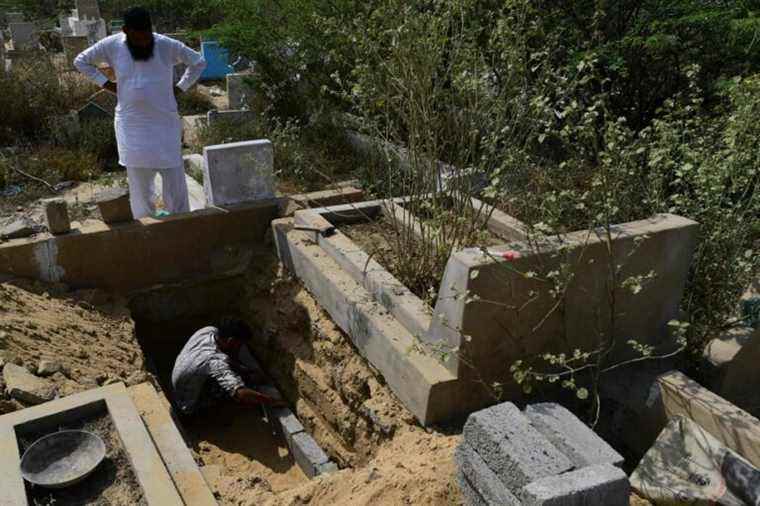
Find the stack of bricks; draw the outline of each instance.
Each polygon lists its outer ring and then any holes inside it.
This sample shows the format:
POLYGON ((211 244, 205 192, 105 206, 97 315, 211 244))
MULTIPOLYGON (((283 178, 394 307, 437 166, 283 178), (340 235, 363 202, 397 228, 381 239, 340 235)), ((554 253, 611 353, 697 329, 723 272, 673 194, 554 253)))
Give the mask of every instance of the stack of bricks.
POLYGON ((503 403, 472 414, 465 425, 463 439, 456 452, 457 478, 467 504, 481 506, 543 505, 548 506, 628 506, 630 487, 626 474, 619 468, 624 459, 613 449, 571 413, 560 405, 552 403, 530 405, 523 414, 513 403, 503 403))

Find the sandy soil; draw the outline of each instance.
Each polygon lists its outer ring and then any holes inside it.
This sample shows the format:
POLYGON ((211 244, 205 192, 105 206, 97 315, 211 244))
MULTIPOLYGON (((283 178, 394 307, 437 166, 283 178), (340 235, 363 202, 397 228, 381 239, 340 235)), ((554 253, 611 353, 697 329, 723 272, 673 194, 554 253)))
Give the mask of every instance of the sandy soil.
MULTIPOLYGON (((96 290, 88 290, 70 293, 62 286, 23 281, 0 283, 0 362, 11 362, 24 366, 35 374, 40 361, 46 359, 59 363, 62 369, 48 378, 57 385, 60 397, 116 381, 124 381, 128 384, 135 384, 146 380, 148 376, 144 371, 143 355, 134 335, 134 326, 123 301, 96 290)), ((19 404, 5 398, 4 384, 2 390, 3 412, 11 411, 19 404)))

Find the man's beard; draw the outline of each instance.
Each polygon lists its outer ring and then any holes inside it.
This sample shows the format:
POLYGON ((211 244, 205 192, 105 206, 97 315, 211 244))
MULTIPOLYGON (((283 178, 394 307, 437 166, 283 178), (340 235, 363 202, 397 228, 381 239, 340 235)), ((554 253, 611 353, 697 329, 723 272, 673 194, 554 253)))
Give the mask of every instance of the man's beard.
POLYGON ((133 45, 127 37, 126 44, 134 60, 139 61, 146 61, 150 59, 153 55, 155 43, 155 39, 151 36, 151 41, 148 47, 140 47, 133 45))

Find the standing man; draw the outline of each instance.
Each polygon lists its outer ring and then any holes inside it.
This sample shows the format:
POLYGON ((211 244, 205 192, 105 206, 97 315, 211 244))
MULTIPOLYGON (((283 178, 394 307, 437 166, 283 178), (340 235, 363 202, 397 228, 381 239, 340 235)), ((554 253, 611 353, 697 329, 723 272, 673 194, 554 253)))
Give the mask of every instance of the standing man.
POLYGON ((207 65, 202 55, 178 41, 153 32, 149 12, 136 6, 124 14, 123 32, 107 37, 79 54, 73 62, 77 69, 98 85, 117 95, 118 103, 115 114, 115 127, 119 156, 119 163, 127 168, 132 213, 135 219, 153 215, 155 211, 153 183, 157 172, 161 174, 164 204, 170 213, 189 212, 189 202, 181 149, 181 120, 178 113, 176 96, 188 90, 197 80, 207 65), (106 62, 115 72, 116 82, 111 82, 95 66, 106 62), (187 70, 177 85, 173 84, 174 66, 179 63, 187 64, 187 70))

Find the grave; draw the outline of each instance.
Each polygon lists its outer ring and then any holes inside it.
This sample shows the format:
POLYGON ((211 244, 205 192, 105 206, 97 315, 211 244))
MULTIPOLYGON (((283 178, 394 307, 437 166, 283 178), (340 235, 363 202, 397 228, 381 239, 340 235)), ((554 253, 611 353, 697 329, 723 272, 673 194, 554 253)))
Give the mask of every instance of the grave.
POLYGON ((14 50, 24 50, 37 49, 39 42, 37 29, 35 24, 30 22, 14 22, 9 24, 9 28, 11 36, 11 42, 14 50))
POLYGON ((226 76, 227 91, 228 97, 228 108, 231 110, 237 110, 245 108, 249 109, 253 109, 253 105, 255 97, 254 88, 247 80, 251 78, 251 73, 233 73, 226 76))
POLYGON ((204 190, 206 194, 208 204, 212 206, 236 204, 246 202, 270 199, 274 197, 274 184, 273 151, 271 142, 267 140, 256 140, 210 146, 204 147, 204 190))
POLYGON ((222 111, 216 110, 212 110, 207 113, 207 124, 210 126, 221 123, 232 124, 238 125, 243 123, 255 121, 258 115, 254 111, 248 110, 226 110, 222 111))
MULTIPOLYGON (((41 404, 41 405, 0 416, 0 453, 2 460, 0 467, 0 488, 3 492, 3 504, 23 505, 30 504, 20 470, 20 457, 18 439, 26 434, 44 432, 54 433, 58 427, 94 415, 107 415, 118 434, 144 498, 148 505, 180 505, 184 503, 164 463, 138 413, 124 385, 117 383, 41 404)), ((164 452, 166 457, 173 459, 176 453, 190 453, 184 445, 171 444, 171 451, 164 452)))
POLYGON ((229 63, 229 51, 225 48, 221 47, 217 41, 203 41, 201 44, 201 52, 207 63, 207 65, 202 74, 200 79, 205 80, 222 79, 228 74, 232 73, 234 69, 229 63))
POLYGON ((76 0, 76 7, 77 15, 78 19, 85 20, 101 20, 101 15, 99 7, 97 0, 76 0))
MULTIPOLYGON (((609 321, 594 312, 605 306, 589 300, 606 300, 605 242, 595 231, 580 231, 562 235, 561 243, 548 241, 539 245, 525 240, 525 227, 506 213, 492 213, 486 227, 503 240, 503 245, 455 250, 449 259, 440 283, 436 306, 431 308, 339 230, 342 225, 365 222, 384 214, 414 232, 416 220, 405 208, 405 198, 297 211, 293 219, 273 222, 279 256, 287 268, 296 274, 370 362, 381 371, 396 394, 424 425, 471 412, 488 403, 492 394, 483 384, 502 383, 504 399, 519 399, 523 393, 511 378, 509 367, 514 361, 554 350, 590 349, 597 322, 609 321), (524 273, 554 268, 562 262, 569 264, 576 274, 566 292, 563 312, 550 311, 555 303, 547 293, 542 293, 540 282, 524 273), (425 347, 457 352, 439 353, 424 351, 425 347), (505 339, 505 328, 512 339, 505 339)), ((678 317, 678 307, 696 240, 697 223, 674 215, 658 215, 651 218, 614 226, 614 253, 624 259, 623 276, 657 273, 638 298, 620 287, 617 294, 616 329, 622 343, 633 337, 647 344, 669 346, 668 321, 678 317)), ((624 346, 613 351, 614 356, 626 357, 631 351, 624 346)))

